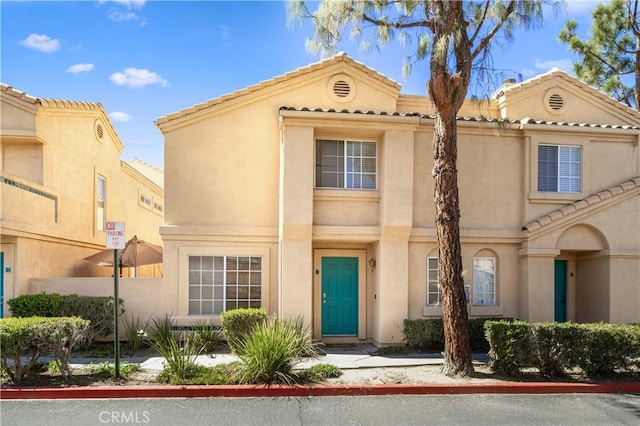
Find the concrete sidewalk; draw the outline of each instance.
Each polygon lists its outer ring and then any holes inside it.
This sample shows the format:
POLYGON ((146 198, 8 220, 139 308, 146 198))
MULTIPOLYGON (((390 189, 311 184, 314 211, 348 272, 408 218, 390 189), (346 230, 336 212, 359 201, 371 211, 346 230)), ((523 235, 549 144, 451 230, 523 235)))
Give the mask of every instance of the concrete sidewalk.
MULTIPOLYGON (((357 345, 332 345, 320 347, 320 357, 303 361, 297 365, 301 368, 307 368, 315 364, 324 363, 332 364, 341 369, 373 368, 380 367, 403 367, 427 365, 439 365, 443 363, 442 355, 438 353, 414 353, 406 355, 390 355, 384 356, 376 355, 378 348, 371 344, 359 344, 357 345)), ((216 353, 197 356, 196 363, 210 367, 221 364, 228 364, 239 359, 233 353, 216 353)), ((160 357, 123 357, 120 362, 138 363, 142 369, 162 371, 164 359, 160 357)), ((80 368, 85 364, 105 362, 103 358, 71 358, 70 363, 72 368, 80 368)), ((474 361, 483 363, 488 361, 488 356, 484 354, 473 354, 474 361)), ((113 362, 113 358, 106 360, 113 362)))

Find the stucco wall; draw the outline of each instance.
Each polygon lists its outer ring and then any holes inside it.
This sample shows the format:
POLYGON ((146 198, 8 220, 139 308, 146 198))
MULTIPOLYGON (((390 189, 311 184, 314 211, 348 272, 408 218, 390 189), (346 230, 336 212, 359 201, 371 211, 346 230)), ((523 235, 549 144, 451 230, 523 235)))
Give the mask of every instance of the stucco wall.
MULTIPOLYGON (((119 298, 124 300, 125 315, 133 318, 137 317, 144 322, 155 318, 159 318, 170 312, 166 303, 165 293, 166 285, 161 278, 120 278, 118 288, 119 298)), ((29 293, 34 294, 43 292, 65 294, 75 294, 87 296, 114 296, 114 280, 110 278, 51 278, 43 279, 39 278, 31 279, 29 283, 30 289, 29 293)), ((119 329, 122 330, 122 321, 119 329)))

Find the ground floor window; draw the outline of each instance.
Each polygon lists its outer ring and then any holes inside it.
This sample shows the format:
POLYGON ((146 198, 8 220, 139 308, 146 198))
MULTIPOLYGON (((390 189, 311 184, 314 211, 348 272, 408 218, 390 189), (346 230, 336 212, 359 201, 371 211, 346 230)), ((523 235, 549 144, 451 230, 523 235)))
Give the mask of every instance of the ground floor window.
POLYGON ((441 304, 441 293, 439 281, 439 276, 438 257, 427 257, 427 305, 437 305, 441 304))
POLYGON ((474 257, 473 264, 473 292, 472 296, 474 305, 495 305, 496 273, 496 259, 491 257, 474 257))
POLYGON ((262 258, 254 256, 189 256, 189 268, 188 311, 189 315, 219 314, 224 311, 237 308, 261 307, 262 285, 262 258))

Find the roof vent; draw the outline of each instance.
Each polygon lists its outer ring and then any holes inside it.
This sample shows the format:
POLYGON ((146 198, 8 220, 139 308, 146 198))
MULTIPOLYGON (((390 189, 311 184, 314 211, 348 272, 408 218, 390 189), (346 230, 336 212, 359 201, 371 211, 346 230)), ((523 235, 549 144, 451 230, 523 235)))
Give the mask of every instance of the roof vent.
POLYGON ((553 110, 558 111, 562 110, 564 106, 564 100, 562 96, 558 94, 552 94, 548 99, 548 103, 549 107, 553 110))
POLYGON ((327 87, 330 96, 333 100, 341 103, 345 103, 350 101, 355 98, 356 86, 352 78, 345 74, 338 74, 329 79, 327 87))
POLYGON ((334 83, 333 87, 333 91, 336 96, 340 98, 344 98, 348 97, 351 91, 351 89, 349 83, 343 80, 339 80, 334 83))
POLYGON ((104 137, 105 132, 103 124, 99 121, 96 121, 94 129, 95 131, 96 138, 101 142, 104 137))

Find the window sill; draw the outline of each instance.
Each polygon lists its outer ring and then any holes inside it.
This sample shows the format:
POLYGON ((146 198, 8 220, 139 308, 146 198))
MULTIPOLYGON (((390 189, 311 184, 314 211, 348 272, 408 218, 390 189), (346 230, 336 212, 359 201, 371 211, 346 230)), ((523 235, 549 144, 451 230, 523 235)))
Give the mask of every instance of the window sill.
MULTIPOLYGON (((493 316, 504 316, 504 311, 502 307, 498 305, 467 305, 468 312, 470 316, 476 317, 493 316)), ((422 317, 442 317, 443 314, 442 305, 430 305, 422 307, 422 317)))
POLYGON ((548 192, 530 192, 528 198, 531 203, 563 204, 571 203, 585 198, 585 193, 570 193, 548 192))
POLYGON ((378 202, 380 198, 379 190, 353 189, 329 189, 323 188, 321 189, 314 189, 314 201, 338 201, 349 200, 367 202, 378 202))

